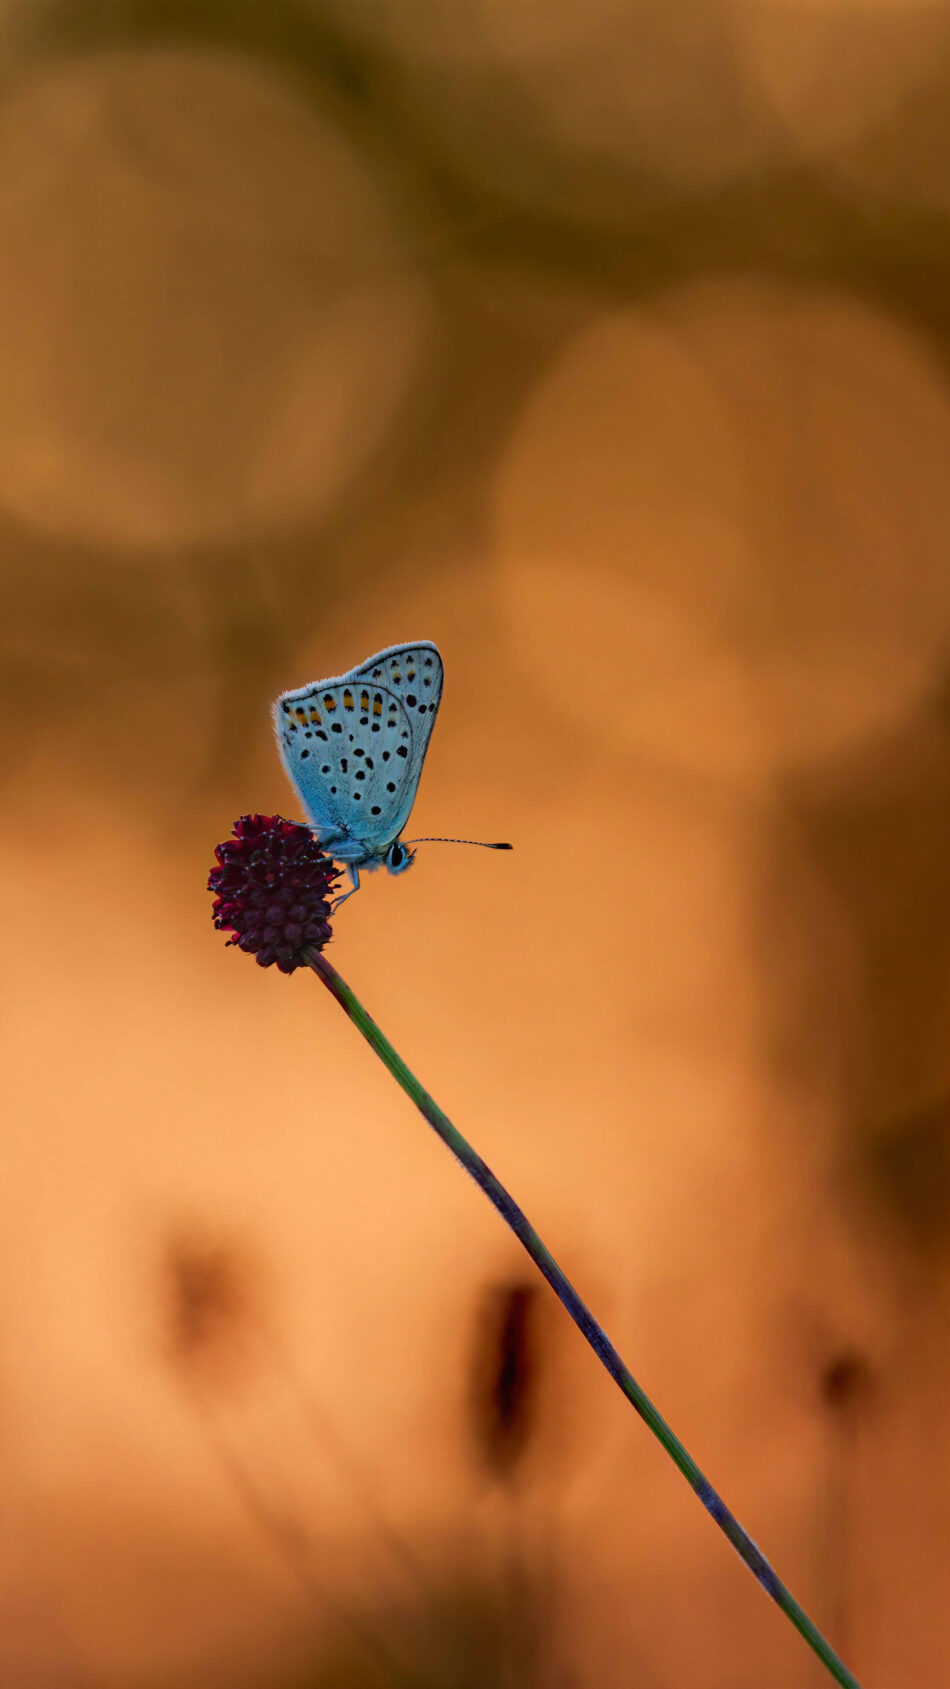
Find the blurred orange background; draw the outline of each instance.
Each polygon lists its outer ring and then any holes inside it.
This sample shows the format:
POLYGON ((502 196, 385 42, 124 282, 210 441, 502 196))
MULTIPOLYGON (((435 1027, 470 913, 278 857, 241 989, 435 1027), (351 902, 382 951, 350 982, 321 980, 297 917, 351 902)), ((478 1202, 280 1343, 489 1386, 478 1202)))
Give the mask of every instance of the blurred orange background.
POLYGON ((299 814, 271 743, 270 699, 409 638, 435 639, 446 658, 446 693, 410 830, 513 840, 513 856, 425 848, 407 877, 372 876, 338 916, 332 957, 408 1061, 513 1191, 667 1417, 867 1689, 934 1689, 950 1680, 950 895, 950 4, 937 0, 5 0, 0 14, 0 707, 3 713, 4 1148, 0 1186, 0 1686, 4 1689, 497 1689, 815 1689, 822 1670, 726 1545, 483 1201, 312 978, 256 969, 212 931, 206 880, 214 846, 242 810, 299 814))

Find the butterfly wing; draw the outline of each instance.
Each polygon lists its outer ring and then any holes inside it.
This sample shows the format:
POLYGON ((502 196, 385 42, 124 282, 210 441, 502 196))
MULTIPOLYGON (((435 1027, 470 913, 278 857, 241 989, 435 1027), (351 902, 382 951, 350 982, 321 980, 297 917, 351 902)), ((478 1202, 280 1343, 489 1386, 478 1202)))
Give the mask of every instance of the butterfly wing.
POLYGON ((384 803, 378 824, 385 823, 385 839, 379 840, 383 853, 407 824, 415 799, 425 759, 442 696, 444 669, 439 649, 430 641, 420 641, 386 648, 352 671, 354 681, 383 687, 405 710, 409 728, 409 739, 401 730, 396 759, 400 766, 395 773, 389 766, 385 784, 389 810, 384 803))
POLYGON ((281 694, 272 706, 272 715, 279 753, 286 773, 301 801, 308 820, 322 845, 332 853, 352 842, 344 818, 343 806, 339 801, 339 765, 338 736, 331 736, 331 720, 322 706, 318 683, 281 694))
POLYGON ((381 858, 405 825, 412 807, 441 694, 442 666, 435 646, 421 645, 391 648, 346 675, 282 694, 273 707, 280 757, 322 845, 339 860, 365 866, 381 858), (392 679, 403 695, 373 678, 378 673, 392 679))
POLYGON ((406 709, 412 727, 413 753, 421 770, 441 700, 443 681, 443 664, 437 647, 430 642, 421 641, 384 649, 341 679, 373 681, 385 687, 406 709))

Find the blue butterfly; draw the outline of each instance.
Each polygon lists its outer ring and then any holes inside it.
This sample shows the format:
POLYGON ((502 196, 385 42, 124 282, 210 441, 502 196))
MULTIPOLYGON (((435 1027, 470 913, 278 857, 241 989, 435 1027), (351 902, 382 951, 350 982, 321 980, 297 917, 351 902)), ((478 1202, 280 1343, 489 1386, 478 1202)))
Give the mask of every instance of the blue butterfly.
MULTIPOLYGON (((281 694, 271 709, 281 759, 321 846, 348 870, 353 892, 360 887, 360 869, 373 870, 385 865, 392 875, 410 868, 416 855, 400 838, 412 810, 442 693, 444 667, 437 647, 428 640, 387 648, 346 673, 281 694)), ((511 849, 507 844, 493 844, 487 848, 511 849)), ((480 842, 412 840, 420 842, 480 842)))

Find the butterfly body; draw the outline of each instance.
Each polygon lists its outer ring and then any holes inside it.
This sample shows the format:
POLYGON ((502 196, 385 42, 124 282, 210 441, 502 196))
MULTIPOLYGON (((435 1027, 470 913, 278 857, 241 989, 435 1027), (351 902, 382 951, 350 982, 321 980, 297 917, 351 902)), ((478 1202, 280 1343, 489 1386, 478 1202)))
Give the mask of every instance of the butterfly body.
POLYGON ((274 726, 282 763, 305 809, 307 820, 326 852, 346 867, 355 890, 361 873, 385 866, 391 874, 403 873, 413 863, 414 855, 399 839, 411 812, 442 694, 443 664, 437 647, 429 641, 388 647, 349 672, 280 694, 273 707, 274 726))

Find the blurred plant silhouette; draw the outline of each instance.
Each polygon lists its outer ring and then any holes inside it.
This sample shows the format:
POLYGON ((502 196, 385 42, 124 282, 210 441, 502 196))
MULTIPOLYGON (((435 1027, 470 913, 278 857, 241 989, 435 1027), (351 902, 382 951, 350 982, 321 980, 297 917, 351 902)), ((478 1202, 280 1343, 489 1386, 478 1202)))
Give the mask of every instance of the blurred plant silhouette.
POLYGON ((477 1332, 473 1368, 473 1421, 475 1444, 490 1476, 503 1482, 512 1482, 529 1446, 537 1412, 540 1383, 537 1288, 519 1281, 493 1288, 486 1297, 477 1332))

